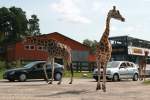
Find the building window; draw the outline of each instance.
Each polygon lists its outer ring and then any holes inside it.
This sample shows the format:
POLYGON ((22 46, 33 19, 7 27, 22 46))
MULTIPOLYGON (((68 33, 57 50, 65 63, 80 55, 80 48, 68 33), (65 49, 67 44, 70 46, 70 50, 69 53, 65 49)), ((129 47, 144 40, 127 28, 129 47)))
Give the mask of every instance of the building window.
POLYGON ((37 46, 37 50, 43 51, 43 46, 37 46))
POLYGON ((47 47, 43 46, 43 50, 46 51, 47 51, 47 47))
POLYGON ((25 45, 25 49, 28 50, 29 50, 29 45, 25 45))
POLYGON ((26 45, 24 46, 25 50, 35 50, 35 46, 33 45, 26 45))
POLYGON ((32 50, 36 49, 35 48, 35 46, 31 45, 30 48, 32 50))

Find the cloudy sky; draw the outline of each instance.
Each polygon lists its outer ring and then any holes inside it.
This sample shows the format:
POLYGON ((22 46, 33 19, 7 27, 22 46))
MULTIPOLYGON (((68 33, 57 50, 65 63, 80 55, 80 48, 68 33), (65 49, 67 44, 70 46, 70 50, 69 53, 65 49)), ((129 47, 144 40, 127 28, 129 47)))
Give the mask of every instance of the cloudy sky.
POLYGON ((150 0, 0 0, 0 7, 4 7, 2 6, 9 7, 14 6, 22 8, 25 11, 28 18, 33 14, 36 14, 40 20, 40 25, 41 33, 46 34, 53 32, 58 32, 71 38, 78 41, 82 42, 84 39, 97 40, 99 41, 104 31, 107 12, 111 9, 114 4, 119 11, 120 9, 120 13, 126 18, 126 22, 122 22, 118 21, 112 19, 111 21, 110 36, 118 36, 127 35, 138 38, 150 41, 150 0))

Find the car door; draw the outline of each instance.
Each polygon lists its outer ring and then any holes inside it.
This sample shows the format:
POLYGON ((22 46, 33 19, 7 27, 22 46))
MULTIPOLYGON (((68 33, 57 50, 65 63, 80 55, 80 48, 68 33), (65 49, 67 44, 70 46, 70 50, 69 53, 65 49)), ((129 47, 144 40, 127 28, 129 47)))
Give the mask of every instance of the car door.
POLYGON ((128 78, 132 78, 134 74, 134 67, 133 63, 129 62, 127 64, 128 78))
POLYGON ((120 78, 127 78, 128 73, 127 68, 127 66, 125 62, 122 62, 119 67, 119 70, 120 78))
POLYGON ((39 64, 35 64, 33 67, 33 69, 31 73, 30 73, 32 77, 32 79, 43 79, 44 78, 43 67, 44 63, 37 63, 39 64))
MULTIPOLYGON (((46 70, 48 78, 51 78, 51 73, 52 69, 51 71, 52 67, 50 63, 49 62, 46 66, 46 70)), ((44 75, 45 77, 45 72, 44 75)), ((43 70, 43 72, 44 72, 44 71, 43 70)))

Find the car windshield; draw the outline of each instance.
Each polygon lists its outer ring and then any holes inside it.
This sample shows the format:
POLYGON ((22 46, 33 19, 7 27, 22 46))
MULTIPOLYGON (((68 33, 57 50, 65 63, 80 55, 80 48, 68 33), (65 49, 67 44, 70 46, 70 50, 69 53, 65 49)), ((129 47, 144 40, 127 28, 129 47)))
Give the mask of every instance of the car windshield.
POLYGON ((38 62, 33 62, 31 63, 30 63, 24 66, 26 68, 30 68, 36 64, 38 62))
POLYGON ((120 62, 113 61, 112 62, 108 62, 107 64, 107 68, 114 68, 118 67, 119 63, 120 62))

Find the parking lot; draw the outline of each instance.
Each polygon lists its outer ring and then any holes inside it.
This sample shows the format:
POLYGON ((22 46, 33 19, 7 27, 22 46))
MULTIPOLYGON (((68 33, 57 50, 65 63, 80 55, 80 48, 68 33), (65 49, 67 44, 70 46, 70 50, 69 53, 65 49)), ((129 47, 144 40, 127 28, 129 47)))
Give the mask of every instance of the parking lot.
POLYGON ((69 79, 66 78, 62 81, 64 82, 60 85, 57 85, 57 82, 53 82, 55 83, 51 85, 49 83, 49 85, 44 81, 35 80, 31 80, 27 82, 9 82, 5 80, 0 80, 0 100, 149 100, 150 98, 150 85, 143 85, 141 81, 121 80, 123 81, 117 82, 107 82, 107 92, 105 93, 101 91, 96 91, 96 83, 94 79, 74 79, 74 81, 72 85, 68 84, 69 80, 69 79))

